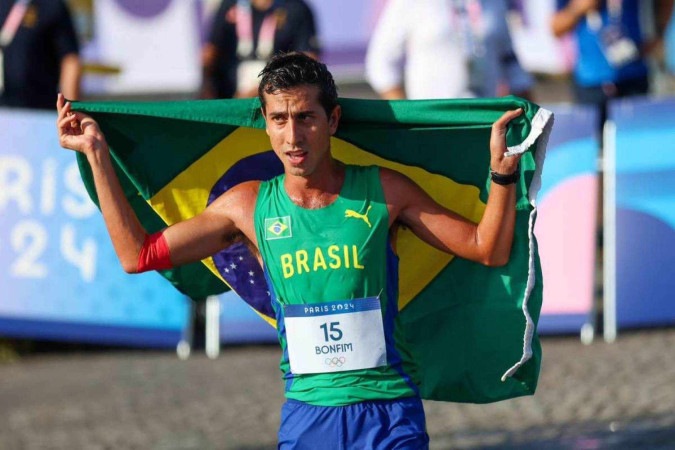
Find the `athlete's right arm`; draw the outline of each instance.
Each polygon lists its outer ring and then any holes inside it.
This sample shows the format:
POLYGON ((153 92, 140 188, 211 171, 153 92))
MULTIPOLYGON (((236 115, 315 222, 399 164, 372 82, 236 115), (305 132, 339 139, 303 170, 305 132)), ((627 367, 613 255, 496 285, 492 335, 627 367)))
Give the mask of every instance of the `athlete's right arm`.
MULTIPOLYGON (((90 117, 82 113, 72 111, 69 104, 60 93, 57 100, 57 125, 60 145, 65 148, 77 151, 85 155, 91 167, 98 199, 107 229, 118 257, 125 271, 129 273, 139 272, 139 257, 148 237, 147 233, 126 198, 113 168, 107 143, 96 122, 90 117)), ((237 230, 234 223, 225 212, 227 208, 228 198, 216 202, 203 213, 187 221, 173 225, 161 232, 169 250, 171 266, 175 266, 200 260, 226 247, 237 230)), ((153 269, 151 260, 148 269, 153 269)))

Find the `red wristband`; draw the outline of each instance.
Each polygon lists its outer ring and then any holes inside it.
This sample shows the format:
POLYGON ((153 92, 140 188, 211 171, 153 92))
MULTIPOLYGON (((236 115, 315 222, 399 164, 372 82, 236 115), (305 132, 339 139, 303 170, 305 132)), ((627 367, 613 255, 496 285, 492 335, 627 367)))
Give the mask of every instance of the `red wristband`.
POLYGON ((137 268, 138 273, 153 270, 163 270, 173 268, 170 258, 170 254, 168 245, 162 231, 147 236, 139 253, 137 268))

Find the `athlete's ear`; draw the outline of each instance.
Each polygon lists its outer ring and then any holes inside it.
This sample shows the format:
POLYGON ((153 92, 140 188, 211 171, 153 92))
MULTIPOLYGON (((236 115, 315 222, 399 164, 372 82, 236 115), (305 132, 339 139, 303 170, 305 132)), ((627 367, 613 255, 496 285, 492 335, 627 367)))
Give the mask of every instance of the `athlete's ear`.
POLYGON ((337 130, 341 116, 341 109, 340 105, 336 105, 332 111, 328 119, 329 130, 331 135, 334 135, 337 130))

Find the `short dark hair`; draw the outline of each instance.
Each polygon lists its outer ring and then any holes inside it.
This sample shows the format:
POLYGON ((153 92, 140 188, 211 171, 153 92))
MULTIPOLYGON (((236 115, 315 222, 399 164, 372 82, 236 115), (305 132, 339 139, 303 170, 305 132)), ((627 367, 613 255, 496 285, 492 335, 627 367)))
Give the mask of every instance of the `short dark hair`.
POLYGON ((272 57, 263 70, 259 74, 262 78, 258 90, 258 94, 263 110, 265 106, 264 93, 271 94, 275 92, 290 89, 302 85, 313 85, 319 88, 319 100, 328 117, 338 103, 337 90, 332 74, 328 70, 326 65, 303 53, 292 52, 278 54, 272 57))

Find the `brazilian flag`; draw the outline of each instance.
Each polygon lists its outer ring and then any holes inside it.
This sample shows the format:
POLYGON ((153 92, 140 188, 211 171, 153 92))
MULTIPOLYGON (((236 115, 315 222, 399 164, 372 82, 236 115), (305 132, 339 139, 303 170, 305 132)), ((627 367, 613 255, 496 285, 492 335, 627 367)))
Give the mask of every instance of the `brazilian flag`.
MULTIPOLYGON (((540 368, 541 351, 536 330, 542 299, 542 279, 533 227, 536 215, 535 198, 539 185, 547 138, 553 123, 551 112, 517 97, 496 99, 397 101, 341 99, 343 114, 339 128, 331 143, 333 155, 344 163, 366 165, 376 164, 398 170, 417 182, 438 202, 477 223, 485 210, 489 187, 489 141, 492 123, 508 109, 523 108, 525 113, 510 123, 506 141, 511 153, 525 152, 520 163, 521 177, 517 187, 517 224, 510 262, 505 267, 490 268, 440 252, 423 243, 407 230, 398 233, 397 249, 400 257, 400 315, 419 370, 422 397, 437 400, 485 403, 534 393, 540 368)), ((268 179, 282 173, 283 168, 271 149, 258 99, 208 100, 150 103, 75 103, 72 108, 92 115, 98 122, 110 146, 116 170, 127 198, 149 233, 201 213, 217 196, 243 181, 268 179)), ((238 243, 204 261, 161 272, 179 291, 195 299, 234 289, 270 325, 276 325, 262 271, 245 245, 238 243)), ((81 174, 92 199, 97 202, 92 175, 86 159, 78 155, 81 174)))

